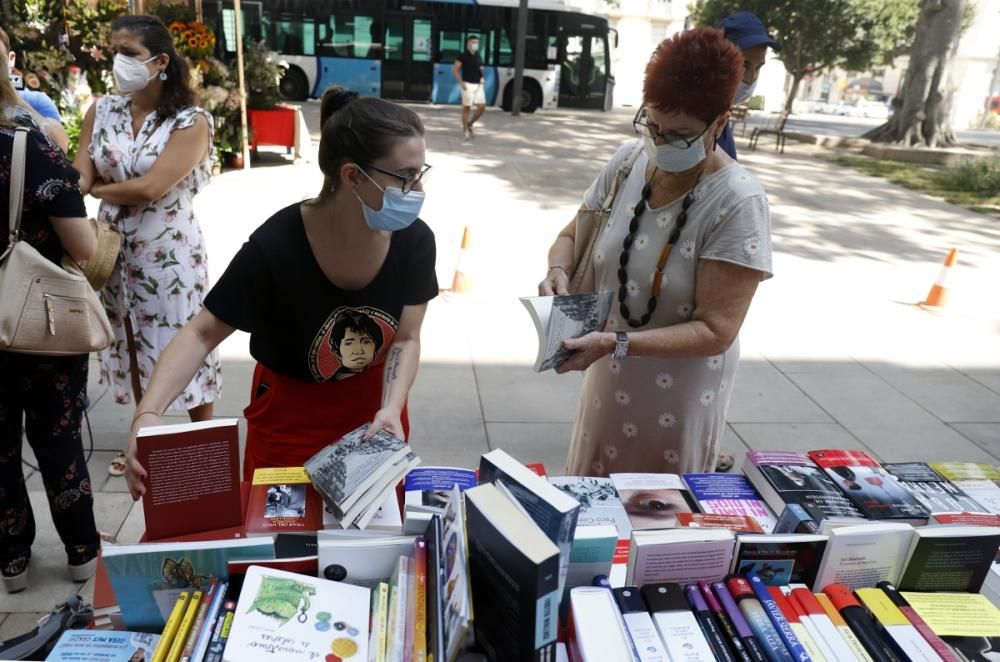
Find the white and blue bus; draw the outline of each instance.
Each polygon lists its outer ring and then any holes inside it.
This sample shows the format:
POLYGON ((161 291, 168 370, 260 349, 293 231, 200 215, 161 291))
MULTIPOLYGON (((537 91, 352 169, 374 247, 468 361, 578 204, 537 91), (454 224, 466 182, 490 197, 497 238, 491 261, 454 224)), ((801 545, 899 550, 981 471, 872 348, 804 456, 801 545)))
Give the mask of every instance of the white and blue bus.
MULTIPOLYGON (((283 96, 293 101, 319 97, 331 85, 341 85, 366 95, 406 101, 459 104, 460 90, 451 69, 469 36, 479 36, 485 76, 487 103, 511 110, 514 73, 514 53, 518 0, 246 0, 242 2, 244 39, 264 39, 267 47, 279 53, 286 68, 280 87, 283 96)), ((521 109, 525 112, 560 107, 611 109, 614 80, 610 70, 609 29, 606 18, 570 10, 556 0, 532 0, 529 12, 521 109)), ((222 38, 218 40, 220 56, 235 53, 235 14, 230 0, 204 4, 205 20, 222 38)))

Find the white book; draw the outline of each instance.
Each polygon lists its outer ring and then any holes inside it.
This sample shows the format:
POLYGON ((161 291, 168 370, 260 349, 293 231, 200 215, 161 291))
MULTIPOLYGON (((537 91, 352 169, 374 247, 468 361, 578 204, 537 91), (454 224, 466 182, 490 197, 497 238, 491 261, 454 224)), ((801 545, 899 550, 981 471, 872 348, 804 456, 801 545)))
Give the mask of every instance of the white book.
POLYGON ((343 659, 367 660, 370 593, 369 589, 252 565, 248 570, 236 609, 223 657, 224 662, 272 662, 277 659, 325 659, 331 652, 343 659))
POLYGON ((570 590, 570 602, 574 631, 575 645, 583 662, 628 661, 635 660, 631 640, 626 630, 625 623, 615 602, 613 593, 604 587, 577 587, 570 590))
POLYGON ((651 612, 654 623, 672 661, 695 662, 714 662, 716 658, 695 616, 685 598, 679 584, 650 584, 642 587, 641 593, 651 612))
POLYGON ((538 335, 538 351, 534 367, 538 372, 558 367, 573 353, 562 346, 564 340, 578 338, 592 332, 601 330, 607 321, 612 305, 613 295, 611 291, 594 293, 585 293, 553 296, 521 297, 521 301, 530 314, 538 335))
POLYGON ((727 529, 667 529, 663 530, 633 530, 626 584, 630 586, 642 586, 649 583, 672 582, 684 585, 705 581, 709 582, 722 580, 728 575, 731 567, 735 543, 734 533, 727 529))
POLYGON ((416 537, 354 530, 350 531, 317 531, 318 572, 320 577, 336 581, 372 588, 380 582, 389 582, 401 555, 407 555, 413 548, 416 537))
POLYGON ((933 648, 892 601, 886 593, 879 588, 862 588, 855 591, 856 595, 876 621, 876 625, 882 632, 884 637, 894 642, 907 658, 913 662, 940 662, 941 658, 933 648))
POLYGON ((824 555, 812 589, 816 592, 833 583, 844 584, 853 589, 873 586, 881 581, 898 582, 903 570, 913 535, 913 527, 904 523, 872 523, 863 525, 842 527, 831 530, 824 555))

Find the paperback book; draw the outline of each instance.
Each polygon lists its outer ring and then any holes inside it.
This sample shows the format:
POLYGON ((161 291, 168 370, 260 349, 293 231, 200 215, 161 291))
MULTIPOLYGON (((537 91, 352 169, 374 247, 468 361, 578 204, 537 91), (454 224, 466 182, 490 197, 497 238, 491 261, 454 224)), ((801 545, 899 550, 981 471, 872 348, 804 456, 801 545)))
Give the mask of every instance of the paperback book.
POLYGON ((898 583, 898 588, 903 591, 979 592, 1000 549, 1000 527, 960 526, 934 526, 915 529, 903 573, 898 583))
POLYGON ((1000 470, 987 464, 970 462, 942 462, 929 465, 942 476, 950 481, 974 500, 987 512, 994 514, 1000 514, 1000 470))
POLYGON ((679 475, 673 474, 638 473, 618 473, 610 476, 625 509, 634 531, 677 527, 677 514, 682 513, 699 512, 694 499, 679 475))
POLYGON ((254 471, 245 526, 247 535, 268 535, 281 533, 317 531, 323 524, 322 499, 312 486, 309 476, 302 467, 283 468, 259 468, 254 471))
POLYGON ((734 548, 734 533, 725 529, 668 529, 664 530, 634 530, 626 584, 632 586, 643 586, 651 583, 670 582, 684 585, 705 581, 709 582, 723 580, 728 574, 732 564, 734 548))
POLYGON ((737 474, 711 473, 709 474, 684 474, 683 479, 702 512, 708 514, 740 515, 754 518, 759 524, 764 533, 772 533, 777 520, 775 516, 757 491, 745 476, 737 474))
POLYGON ((813 589, 817 593, 832 584, 844 585, 852 589, 874 586, 881 580, 896 584, 904 568, 914 531, 909 524, 895 522, 882 522, 836 528, 830 532, 826 550, 820 563, 813 589))
POLYGON ((576 499, 580 504, 580 510, 577 520, 578 527, 587 526, 615 526, 619 541, 616 547, 614 564, 624 564, 628 563, 628 553, 631 536, 632 526, 624 506, 610 478, 566 476, 567 477, 550 477, 548 480, 559 489, 576 499))
POLYGON ((925 463, 921 462, 912 462, 908 463, 886 463, 881 466, 898 481, 899 485, 925 506, 930 513, 953 512, 983 512, 984 508, 964 492, 925 463))
POLYGON ((458 485, 462 491, 478 484, 475 470, 450 467, 431 466, 422 466, 413 469, 406 476, 404 483, 404 505, 408 508, 416 507, 440 514, 445 508, 454 486, 458 485))
POLYGON ((88 630, 66 630, 62 634, 46 658, 46 662, 150 662, 160 636, 156 634, 146 633, 88 630))
POLYGON ((824 520, 831 519, 864 520, 863 516, 830 478, 806 455, 794 452, 775 451, 747 452, 743 467, 744 473, 774 512, 783 513, 787 504, 799 504, 811 516, 824 520))
POLYGON ((866 453, 859 450, 818 450, 809 452, 809 457, 824 471, 863 514, 867 519, 904 522, 919 526, 925 524, 930 513, 918 500, 900 486, 892 476, 882 468, 880 464, 866 453))
POLYGON ((532 318, 538 337, 538 351, 534 367, 535 371, 539 372, 558 367, 570 357, 573 352, 562 345, 564 340, 578 338, 595 331, 600 331, 606 323, 612 306, 613 293, 609 291, 604 292, 532 297, 524 297, 520 299, 532 318))
POLYGON ((736 549, 733 560, 732 574, 744 576, 750 571, 754 571, 763 582, 770 586, 784 586, 790 584, 805 584, 811 586, 815 583, 816 576, 827 545, 827 535, 796 534, 772 535, 738 535, 736 541, 736 549))

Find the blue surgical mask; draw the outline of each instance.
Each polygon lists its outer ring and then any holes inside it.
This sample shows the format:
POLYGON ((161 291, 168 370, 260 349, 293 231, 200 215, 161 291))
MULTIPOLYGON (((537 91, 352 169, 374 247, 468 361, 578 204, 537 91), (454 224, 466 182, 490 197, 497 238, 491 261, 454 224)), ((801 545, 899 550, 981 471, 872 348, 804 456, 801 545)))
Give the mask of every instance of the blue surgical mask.
POLYGON ((740 105, 746 103, 752 98, 757 83, 756 79, 753 84, 747 84, 744 80, 740 80, 734 99, 733 105, 740 105))
POLYGON ((690 146, 685 148, 682 143, 678 145, 668 144, 657 145, 653 139, 647 136, 643 138, 645 151, 650 161, 654 163, 658 168, 667 172, 677 173, 686 171, 694 167, 706 158, 704 141, 700 139, 690 146))
POLYGON ((375 210, 366 205, 356 192, 355 195, 361 204, 365 221, 372 230, 394 232, 406 229, 418 218, 425 196, 424 192, 412 190, 408 193, 404 194, 400 188, 394 187, 381 188, 366 172, 362 171, 383 193, 383 200, 381 209, 375 210))

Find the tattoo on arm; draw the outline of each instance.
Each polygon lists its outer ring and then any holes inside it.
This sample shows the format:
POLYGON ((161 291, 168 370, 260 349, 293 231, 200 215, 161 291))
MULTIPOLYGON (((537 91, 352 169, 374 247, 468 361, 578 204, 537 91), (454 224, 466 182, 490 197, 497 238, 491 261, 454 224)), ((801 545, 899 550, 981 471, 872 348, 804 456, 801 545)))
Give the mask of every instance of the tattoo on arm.
POLYGON ((399 372, 400 362, 400 357, 403 349, 399 347, 393 347, 390 351, 389 356, 386 361, 384 375, 383 401, 383 405, 387 402, 391 385, 397 380, 399 372))

